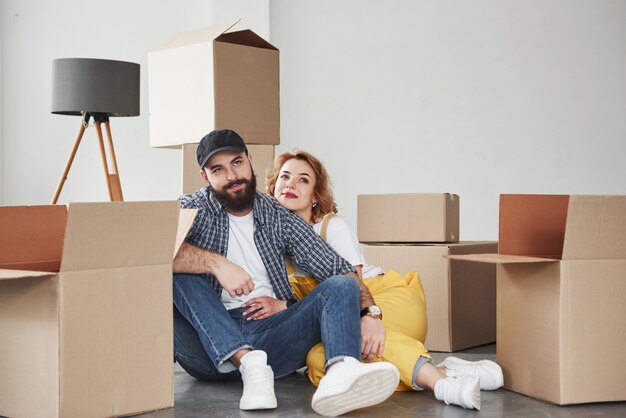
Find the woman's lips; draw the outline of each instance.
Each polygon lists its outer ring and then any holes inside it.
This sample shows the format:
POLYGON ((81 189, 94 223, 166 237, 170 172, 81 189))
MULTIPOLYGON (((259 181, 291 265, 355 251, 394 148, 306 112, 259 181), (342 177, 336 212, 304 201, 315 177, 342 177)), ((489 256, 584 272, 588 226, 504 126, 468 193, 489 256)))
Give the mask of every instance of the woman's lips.
POLYGON ((286 192, 287 193, 282 193, 282 196, 286 198, 297 198, 297 195, 296 195, 292 193, 286 192))

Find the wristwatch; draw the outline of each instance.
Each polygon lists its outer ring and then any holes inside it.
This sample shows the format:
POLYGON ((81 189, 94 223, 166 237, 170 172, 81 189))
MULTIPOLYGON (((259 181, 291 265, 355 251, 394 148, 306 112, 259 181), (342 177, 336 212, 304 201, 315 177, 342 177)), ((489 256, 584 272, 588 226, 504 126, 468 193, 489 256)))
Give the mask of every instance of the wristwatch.
POLYGON ((374 305, 365 308, 360 312, 360 316, 363 317, 366 315, 376 319, 383 319, 382 311, 381 310, 378 306, 374 305))

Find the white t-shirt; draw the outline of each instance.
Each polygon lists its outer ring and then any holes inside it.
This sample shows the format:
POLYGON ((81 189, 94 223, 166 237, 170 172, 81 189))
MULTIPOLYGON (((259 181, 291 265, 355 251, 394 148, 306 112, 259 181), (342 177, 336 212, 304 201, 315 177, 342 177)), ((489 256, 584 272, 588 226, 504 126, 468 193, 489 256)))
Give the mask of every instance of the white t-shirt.
POLYGON ((254 242, 254 224, 253 211, 248 214, 239 218, 228 213, 229 221, 229 231, 228 246, 226 258, 244 269, 252 278, 254 285, 253 291, 248 295, 232 298, 226 290, 222 290, 221 299, 227 310, 241 307, 244 302, 252 297, 267 296, 276 297, 266 269, 254 242))
MULTIPOLYGON (((356 236, 352 231, 345 220, 341 217, 335 215, 328 223, 326 235, 326 242, 341 256, 354 266, 362 265, 362 275, 364 279, 375 277, 385 273, 380 267, 368 265, 366 263, 356 236)), ((312 226, 318 235, 321 235, 322 220, 312 226)), ((308 275, 297 268, 296 275, 301 276, 308 275)))

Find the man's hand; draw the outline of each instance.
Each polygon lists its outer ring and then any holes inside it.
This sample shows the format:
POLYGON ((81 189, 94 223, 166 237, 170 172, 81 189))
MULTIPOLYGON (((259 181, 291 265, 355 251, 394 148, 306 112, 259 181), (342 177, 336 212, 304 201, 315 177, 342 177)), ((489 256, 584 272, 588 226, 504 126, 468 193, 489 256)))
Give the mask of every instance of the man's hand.
POLYGON ((381 319, 373 318, 366 314, 361 320, 362 342, 362 356, 363 360, 368 361, 375 357, 373 356, 382 357, 384 348, 385 336, 385 330, 381 319))
MULTIPOLYGON (((369 361, 375 357, 373 356, 382 357, 384 348, 385 334, 385 330, 381 319, 377 319, 366 315, 361 320, 362 342, 362 360, 369 361)), ((370 292, 363 282, 361 275, 361 270, 362 266, 358 265, 354 266, 357 273, 347 273, 347 275, 356 279, 359 284, 361 307, 376 305, 370 292)))
POLYGON ((222 286, 229 294, 232 298, 248 294, 254 289, 254 284, 249 274, 242 268, 220 255, 194 246, 184 242, 181 246, 173 262, 173 269, 174 273, 210 273, 214 275, 222 286))
POLYGON ((251 277, 244 269, 225 258, 222 257, 213 267, 212 272, 222 286, 232 298, 248 294, 253 290, 254 284, 251 277))
POLYGON ((248 316, 246 320, 253 320, 266 319, 274 314, 287 308, 287 302, 267 296, 259 296, 248 300, 243 305, 244 310, 243 315, 248 316))

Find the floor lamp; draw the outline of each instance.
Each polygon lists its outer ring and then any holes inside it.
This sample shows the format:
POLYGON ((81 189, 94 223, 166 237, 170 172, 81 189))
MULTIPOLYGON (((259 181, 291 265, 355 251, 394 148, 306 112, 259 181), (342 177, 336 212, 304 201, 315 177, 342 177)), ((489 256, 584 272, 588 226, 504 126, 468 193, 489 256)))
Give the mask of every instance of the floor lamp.
POLYGON ((123 197, 108 117, 139 116, 140 64, 112 60, 77 58, 64 58, 53 61, 52 113, 56 114, 82 116, 81 125, 68 160, 53 197, 52 204, 56 204, 85 131, 91 119, 93 119, 96 130, 110 201, 122 201, 123 197), (111 158, 111 164, 109 165, 102 132, 103 123, 107 137, 107 143, 111 158))

